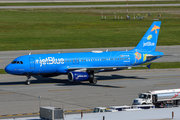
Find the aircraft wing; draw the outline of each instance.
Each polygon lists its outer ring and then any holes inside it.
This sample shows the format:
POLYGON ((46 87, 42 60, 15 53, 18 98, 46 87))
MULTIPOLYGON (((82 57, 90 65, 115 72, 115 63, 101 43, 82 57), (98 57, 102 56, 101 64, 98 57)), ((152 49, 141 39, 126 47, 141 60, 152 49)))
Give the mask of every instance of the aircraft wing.
POLYGON ((139 65, 137 66, 106 66, 100 67, 102 66, 98 67, 92 67, 94 66, 88 67, 69 67, 68 70, 71 71, 84 71, 84 72, 88 70, 91 70, 95 72, 95 73, 105 71, 118 70, 129 69, 133 67, 148 67, 148 65, 139 65))

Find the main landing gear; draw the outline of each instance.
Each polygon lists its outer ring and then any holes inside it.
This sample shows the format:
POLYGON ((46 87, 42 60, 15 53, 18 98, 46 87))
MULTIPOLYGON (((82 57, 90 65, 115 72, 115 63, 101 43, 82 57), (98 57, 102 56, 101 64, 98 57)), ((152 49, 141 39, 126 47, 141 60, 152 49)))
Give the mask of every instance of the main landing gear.
POLYGON ((27 76, 26 85, 30 85, 30 80, 28 80, 32 77, 28 75, 27 76))
POLYGON ((95 78, 94 77, 94 73, 92 71, 90 74, 89 72, 90 78, 89 79, 89 83, 96 84, 97 83, 97 79, 95 78))

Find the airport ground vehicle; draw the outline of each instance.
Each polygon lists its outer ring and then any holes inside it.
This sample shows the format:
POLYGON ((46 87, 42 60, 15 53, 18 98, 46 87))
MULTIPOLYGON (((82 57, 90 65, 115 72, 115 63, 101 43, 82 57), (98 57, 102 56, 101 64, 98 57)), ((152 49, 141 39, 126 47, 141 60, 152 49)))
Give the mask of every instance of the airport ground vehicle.
POLYGON ((94 108, 94 111, 92 112, 97 113, 101 113, 106 112, 107 108, 105 107, 98 107, 94 108))
POLYGON ((114 112, 123 111, 125 109, 131 109, 131 106, 127 106, 125 105, 123 106, 110 106, 108 110, 106 111, 109 112, 114 112))
POLYGON ((131 106, 127 106, 125 105, 123 106, 110 106, 109 108, 103 107, 98 107, 94 108, 94 113, 98 113, 107 112, 115 112, 122 111, 126 109, 131 109, 131 106))
POLYGON ((180 89, 166 89, 168 90, 164 90, 148 91, 149 92, 139 94, 139 98, 137 98, 133 101, 133 105, 138 105, 153 104, 156 106, 154 107, 166 107, 171 106, 180 105, 180 89))

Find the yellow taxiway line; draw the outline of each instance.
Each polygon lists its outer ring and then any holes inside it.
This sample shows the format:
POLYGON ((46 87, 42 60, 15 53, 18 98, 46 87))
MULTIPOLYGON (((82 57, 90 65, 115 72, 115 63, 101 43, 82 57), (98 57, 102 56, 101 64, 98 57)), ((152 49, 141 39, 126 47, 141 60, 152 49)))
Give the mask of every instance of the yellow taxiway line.
MULTIPOLYGON (((0 115, 0 119, 2 117, 6 117, 19 116, 24 116, 35 115, 39 115, 41 113, 38 112, 36 113, 28 113, 18 114, 4 115, 0 115)), ((64 113, 78 112, 82 112, 81 111, 83 112, 88 111, 93 111, 93 109, 86 109, 84 110, 74 110, 64 111, 64 113)))

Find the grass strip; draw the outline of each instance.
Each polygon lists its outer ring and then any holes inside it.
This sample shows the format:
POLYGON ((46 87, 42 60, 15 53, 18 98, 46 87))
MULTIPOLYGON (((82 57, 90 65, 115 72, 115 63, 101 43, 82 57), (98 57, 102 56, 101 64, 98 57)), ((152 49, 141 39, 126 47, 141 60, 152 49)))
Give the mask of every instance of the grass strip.
MULTIPOLYGON (((59 5, 122 5, 127 4, 127 2, 126 1, 122 1, 120 2, 36 2, 32 3, 34 2, 30 3, 0 3, 0 6, 44 6, 59 5)), ((129 4, 180 4, 180 1, 178 0, 174 0, 176 1, 128 1, 128 5, 129 4)))
MULTIPOLYGON (((152 63, 150 67, 150 69, 162 69, 175 68, 180 68, 180 62, 163 62, 159 63, 152 63)), ((136 68, 131 68, 134 69, 149 69, 146 67, 138 67, 136 68)), ((142 64, 144 65, 148 65, 151 63, 144 63, 146 64, 142 64)))
POLYGON ((0 74, 7 74, 4 69, 0 69, 0 74))
MULTIPOLYGON (((163 62, 161 63, 153 63, 151 64, 151 68, 150 69, 162 69, 175 68, 180 68, 180 62, 163 62)), ((149 69, 147 67, 139 67, 135 68, 132 68, 133 70, 138 69, 149 69)), ((0 74, 7 74, 4 69, 0 69, 0 74)), ((148 65, 150 63, 144 63, 146 64, 142 64, 144 65, 148 65)), ((130 68, 129 70, 131 70, 130 68)))
POLYGON ((155 19, 159 19, 162 23, 158 41, 157 46, 172 45, 180 45, 180 33, 179 35, 180 27, 179 17, 180 7, 144 7, 137 8, 129 8, 129 15, 131 18, 131 20, 125 20, 126 12, 126 8, 88 8, 54 9, 4 9, 0 10, 0 47, 0 51, 19 50, 60 49, 83 48, 92 48, 115 47, 129 47, 136 46, 147 30, 155 19), (149 17, 146 17, 142 20, 133 19, 134 15, 137 16, 146 16, 150 12, 153 14, 149 17), (100 20, 103 13, 103 19, 106 15, 106 20, 100 20), (162 14, 162 18, 158 18, 158 14, 162 14), (115 14, 114 13, 116 10, 116 20, 114 19, 115 14))

